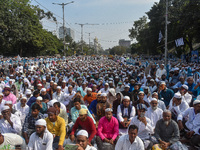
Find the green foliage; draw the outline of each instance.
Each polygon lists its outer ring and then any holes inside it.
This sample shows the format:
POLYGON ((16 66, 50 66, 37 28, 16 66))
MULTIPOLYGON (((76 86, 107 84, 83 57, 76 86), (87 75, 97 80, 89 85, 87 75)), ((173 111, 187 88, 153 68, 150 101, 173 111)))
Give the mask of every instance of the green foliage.
MULTIPOLYGON (((168 25, 168 49, 174 49, 178 56, 182 53, 186 53, 193 50, 193 45, 200 42, 200 0, 169 0, 169 8, 168 19, 170 22, 168 25), (185 45, 181 47, 175 48, 175 40, 182 37, 184 38, 185 45)), ((147 22, 147 17, 143 17, 138 20, 134 22, 132 29, 130 29, 130 38, 138 40, 132 46, 132 53, 138 52, 141 53, 147 53, 148 50, 152 54, 164 53, 164 39, 158 44, 158 37, 160 30, 164 37, 165 29, 165 20, 166 0, 160 0, 160 2, 154 4, 150 10, 146 13, 150 22, 147 22)))
POLYGON ((121 55, 126 53, 126 48, 121 46, 114 46, 113 48, 109 50, 109 53, 112 55, 116 55, 114 54, 118 55, 121 55))
POLYGON ((56 22, 56 19, 51 12, 45 12, 36 6, 30 5, 30 0, 0 0, 0 50, 2 54, 11 56, 12 55, 16 55, 20 54, 22 56, 34 56, 44 54, 48 52, 48 55, 58 53, 58 49, 59 49, 62 43, 58 40, 56 36, 52 35, 52 33, 45 30, 41 25, 40 20, 46 17, 48 19, 52 19, 56 22))

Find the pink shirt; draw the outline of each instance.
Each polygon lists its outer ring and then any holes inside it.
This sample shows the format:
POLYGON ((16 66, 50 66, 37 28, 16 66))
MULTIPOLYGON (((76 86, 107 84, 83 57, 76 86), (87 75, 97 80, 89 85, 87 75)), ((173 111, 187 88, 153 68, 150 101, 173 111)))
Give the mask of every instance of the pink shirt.
POLYGON ((7 96, 4 95, 3 99, 7 101, 12 101, 12 104, 15 104, 17 100, 16 96, 13 94, 11 93, 7 96))
POLYGON ((99 120, 98 129, 97 135, 103 140, 103 139, 108 138, 106 139, 111 139, 115 140, 118 135, 119 131, 119 125, 118 120, 114 117, 112 115, 111 121, 110 119, 110 123, 105 116, 103 117, 99 120))

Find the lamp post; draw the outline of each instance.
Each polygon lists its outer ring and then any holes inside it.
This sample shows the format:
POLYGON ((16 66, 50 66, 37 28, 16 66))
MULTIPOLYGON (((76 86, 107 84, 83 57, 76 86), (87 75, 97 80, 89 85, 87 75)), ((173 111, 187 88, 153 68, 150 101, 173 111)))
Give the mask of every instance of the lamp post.
POLYGON ((166 10, 165 23, 165 67, 167 65, 168 61, 168 53, 167 42, 168 34, 167 36, 168 27, 167 29, 168 21, 168 0, 166 0, 166 10))
POLYGON ((57 5, 61 5, 63 10, 63 37, 64 51, 63 49, 64 53, 64 57, 66 55, 65 48, 65 24, 64 11, 64 6, 68 5, 69 4, 74 3, 74 1, 70 1, 72 2, 64 3, 53 3, 51 4, 57 5))

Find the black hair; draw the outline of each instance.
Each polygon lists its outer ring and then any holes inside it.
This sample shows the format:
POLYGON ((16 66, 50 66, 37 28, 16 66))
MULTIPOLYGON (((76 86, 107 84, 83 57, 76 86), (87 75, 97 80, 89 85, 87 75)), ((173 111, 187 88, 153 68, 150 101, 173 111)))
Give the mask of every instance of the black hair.
POLYGON ((74 101, 74 103, 77 102, 81 103, 81 99, 79 98, 75 98, 74 101))
POLYGON ((56 102, 52 105, 55 105, 59 107, 60 109, 61 105, 60 102, 56 102))
POLYGON ((131 129, 135 130, 135 128, 138 132, 138 127, 135 125, 130 125, 128 129, 129 132, 131 129))
POLYGON ((37 90, 36 90, 33 92, 33 96, 35 96, 39 94, 40 92, 37 90))
POLYGON ((39 112, 41 108, 40 109, 40 105, 35 103, 35 104, 32 105, 31 110, 33 110, 37 109, 39 112))

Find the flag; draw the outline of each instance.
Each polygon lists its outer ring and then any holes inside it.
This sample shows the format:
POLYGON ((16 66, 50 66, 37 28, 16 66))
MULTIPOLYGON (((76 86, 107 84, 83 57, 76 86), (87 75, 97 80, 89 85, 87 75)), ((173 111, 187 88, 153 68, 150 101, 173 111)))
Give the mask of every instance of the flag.
POLYGON ((158 43, 160 43, 163 37, 162 33, 161 32, 160 30, 159 35, 158 43))
POLYGON ((175 40, 176 47, 178 47, 184 45, 184 43, 183 38, 178 38, 180 39, 175 40))

